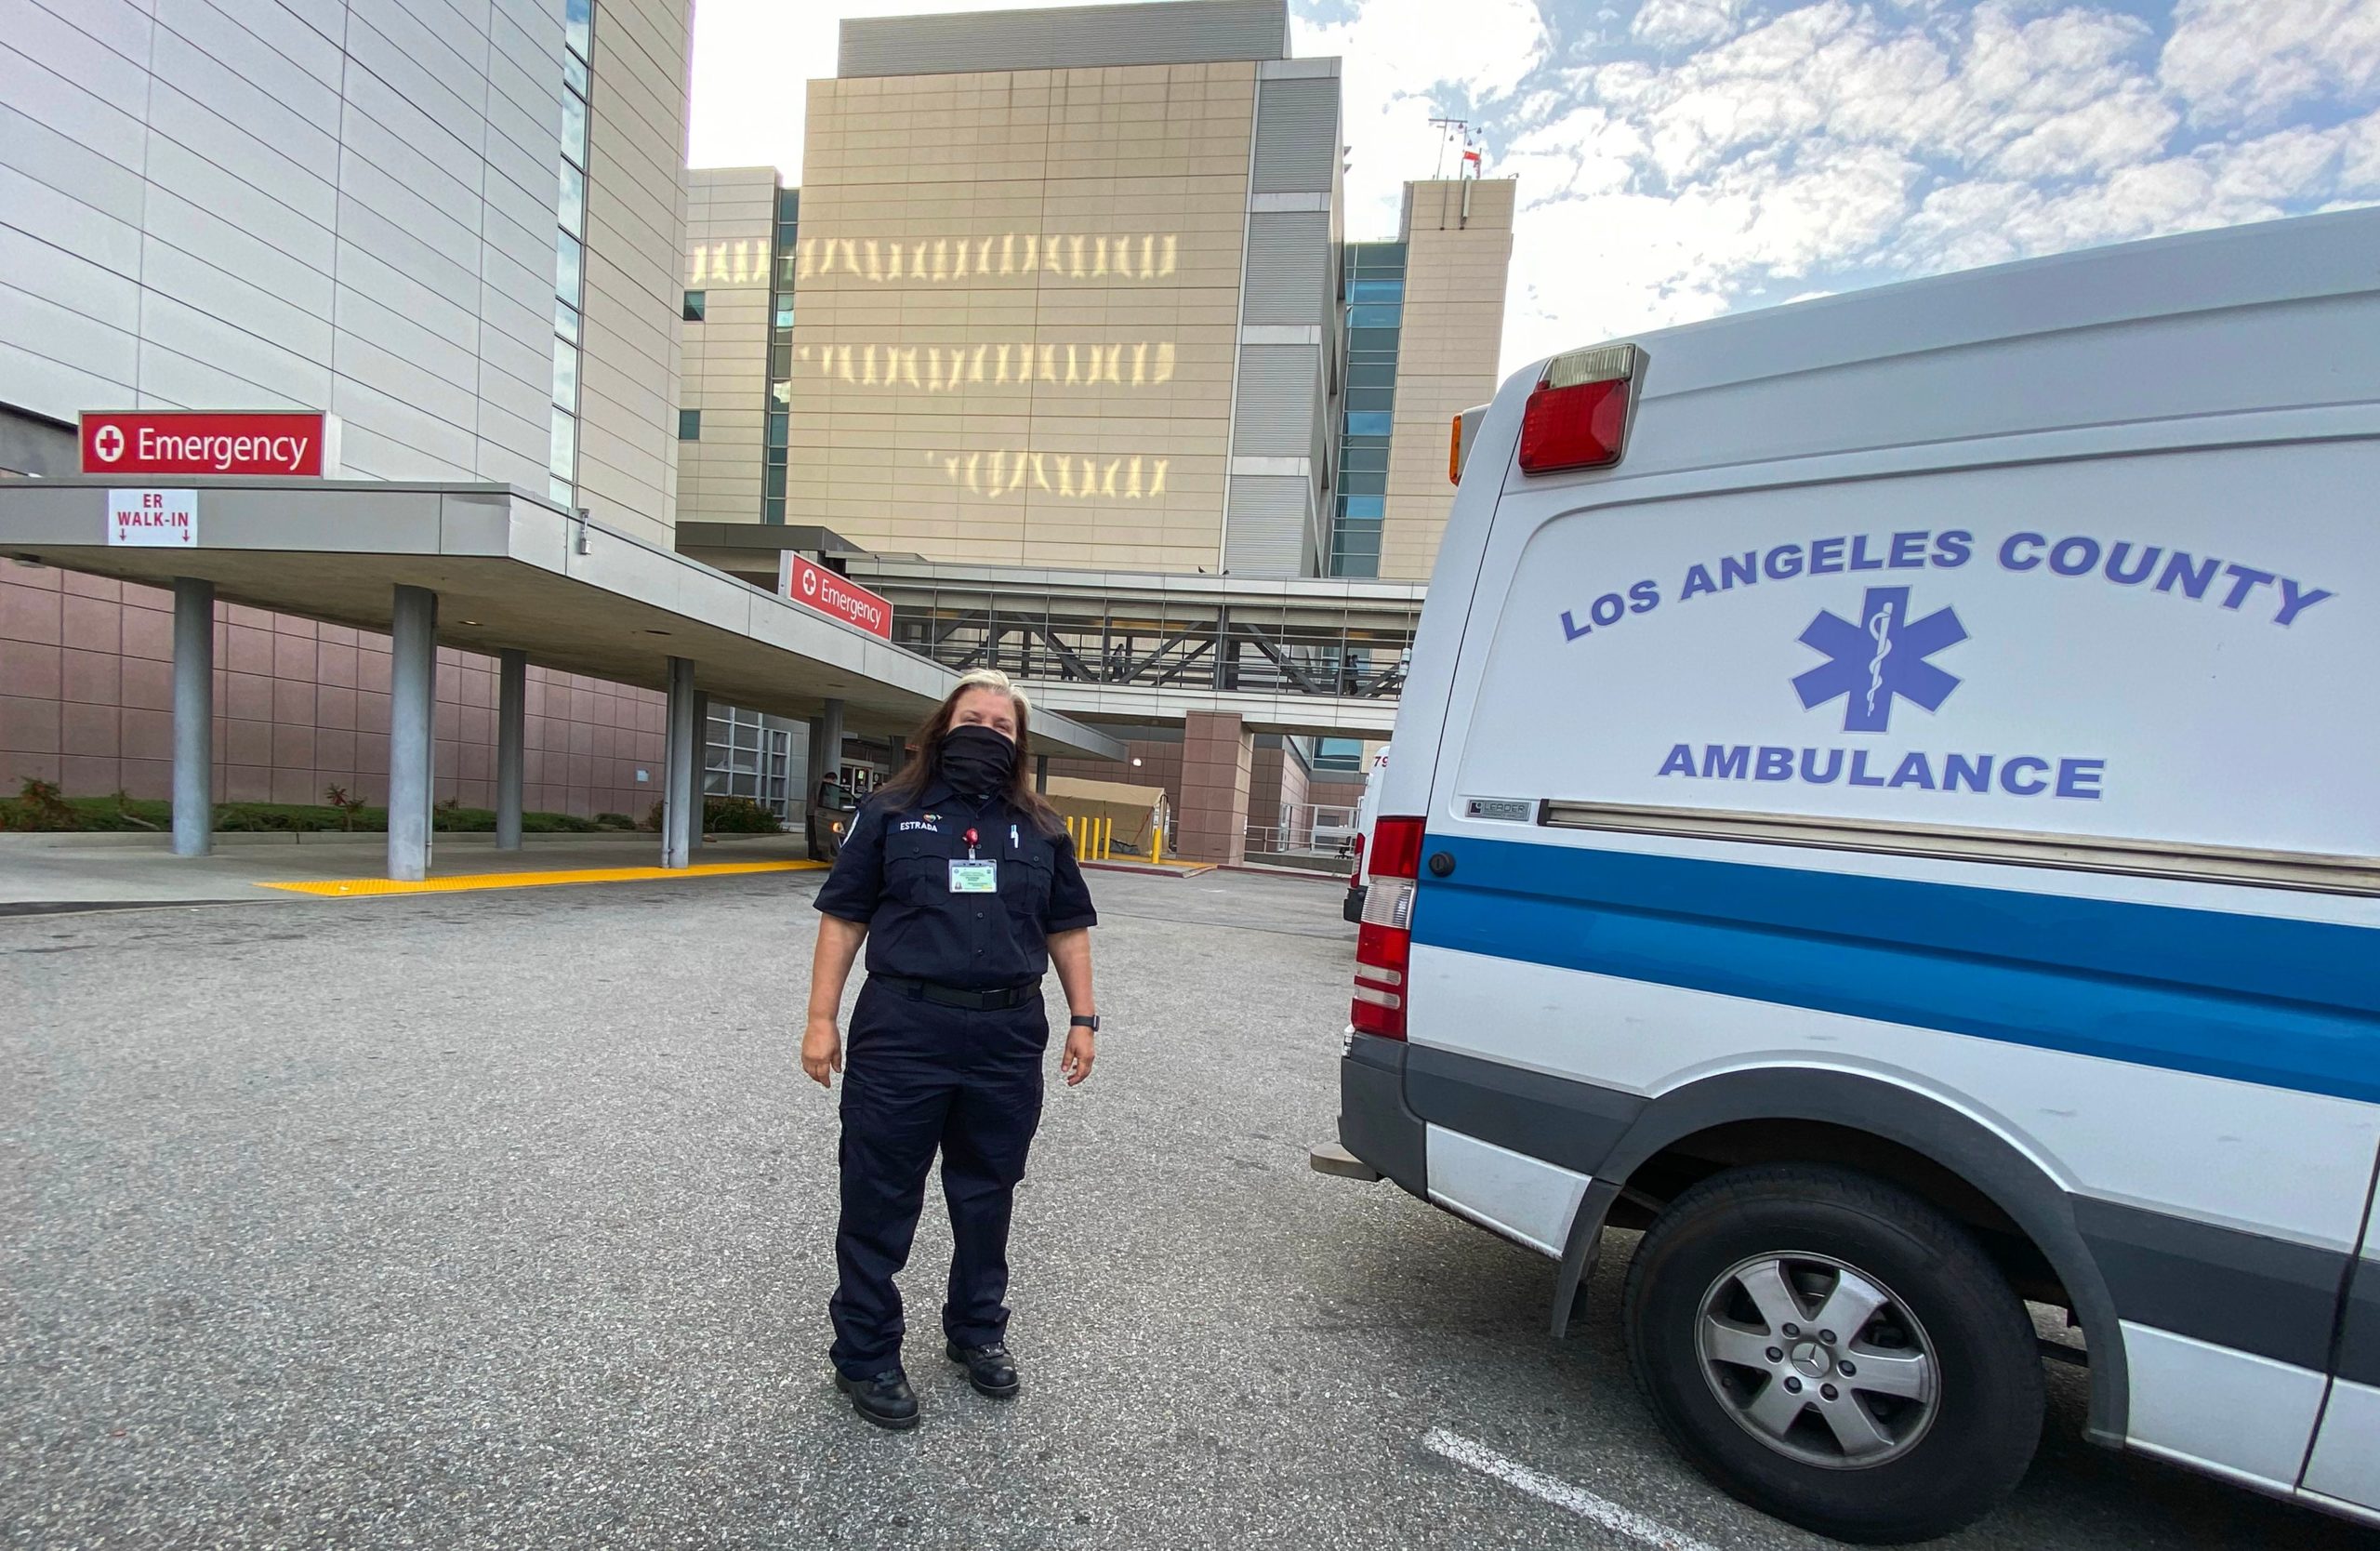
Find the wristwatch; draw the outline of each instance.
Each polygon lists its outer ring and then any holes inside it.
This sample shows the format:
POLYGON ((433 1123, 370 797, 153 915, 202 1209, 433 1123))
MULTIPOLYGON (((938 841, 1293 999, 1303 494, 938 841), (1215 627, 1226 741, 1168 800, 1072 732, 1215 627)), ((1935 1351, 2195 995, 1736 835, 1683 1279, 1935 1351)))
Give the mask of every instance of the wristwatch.
POLYGON ((1085 1027, 1095 1034, 1100 1028, 1100 1017, 1095 1014, 1075 1014, 1070 1017, 1069 1026, 1085 1027))

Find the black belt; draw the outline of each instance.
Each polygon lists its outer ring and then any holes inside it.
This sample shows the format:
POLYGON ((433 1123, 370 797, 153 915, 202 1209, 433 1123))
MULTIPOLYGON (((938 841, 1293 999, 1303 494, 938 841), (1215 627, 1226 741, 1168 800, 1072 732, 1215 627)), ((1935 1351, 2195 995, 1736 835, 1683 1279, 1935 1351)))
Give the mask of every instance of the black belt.
POLYGON ((948 987, 922 980, 872 974, 867 982, 910 998, 959 1009, 981 1011, 1007 1010, 1040 998, 1041 988, 1039 981, 1021 986, 988 989, 972 989, 948 987))

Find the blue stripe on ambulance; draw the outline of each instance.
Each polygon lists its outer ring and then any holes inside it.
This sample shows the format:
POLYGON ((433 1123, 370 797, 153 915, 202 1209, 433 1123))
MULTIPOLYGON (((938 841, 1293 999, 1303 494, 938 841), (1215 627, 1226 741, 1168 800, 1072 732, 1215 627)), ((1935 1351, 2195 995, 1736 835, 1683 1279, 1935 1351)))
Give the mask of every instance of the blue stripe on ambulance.
POLYGON ((1743 997, 2366 1102, 2380 1102, 2380 930, 2322 922, 1728 862, 1433 835, 1423 850, 1455 857, 1451 877, 1424 877, 1413 917, 1415 944, 1743 997))

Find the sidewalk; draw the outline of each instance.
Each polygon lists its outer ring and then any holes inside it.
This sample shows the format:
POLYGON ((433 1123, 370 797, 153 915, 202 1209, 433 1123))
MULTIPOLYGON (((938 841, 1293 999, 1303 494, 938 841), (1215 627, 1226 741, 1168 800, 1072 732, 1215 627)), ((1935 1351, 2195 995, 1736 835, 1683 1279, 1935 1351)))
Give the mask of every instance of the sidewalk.
POLYGON ((431 877, 423 883, 393 884, 383 877, 384 834, 218 834, 212 856, 176 858, 165 835, 85 834, 0 834, 0 913, 12 906, 73 904, 102 905, 250 902, 709 876, 724 872, 816 869, 799 836, 719 836, 706 842, 694 868, 673 872, 659 868, 659 836, 640 834, 527 836, 519 852, 498 852, 488 834, 440 834, 435 840, 431 877))

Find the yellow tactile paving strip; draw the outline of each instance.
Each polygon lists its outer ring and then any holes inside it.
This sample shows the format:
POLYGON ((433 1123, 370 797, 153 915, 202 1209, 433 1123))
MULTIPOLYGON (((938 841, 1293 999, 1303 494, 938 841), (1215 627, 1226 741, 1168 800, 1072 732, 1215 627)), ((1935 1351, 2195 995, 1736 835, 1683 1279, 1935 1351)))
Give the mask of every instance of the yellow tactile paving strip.
POLYGON ((522 888, 571 884, 667 880, 825 868, 828 864, 805 859, 728 863, 700 864, 676 869, 650 867, 584 868, 547 871, 518 871, 450 876, 415 882, 366 879, 258 882, 257 886, 328 897, 356 897, 522 888))

